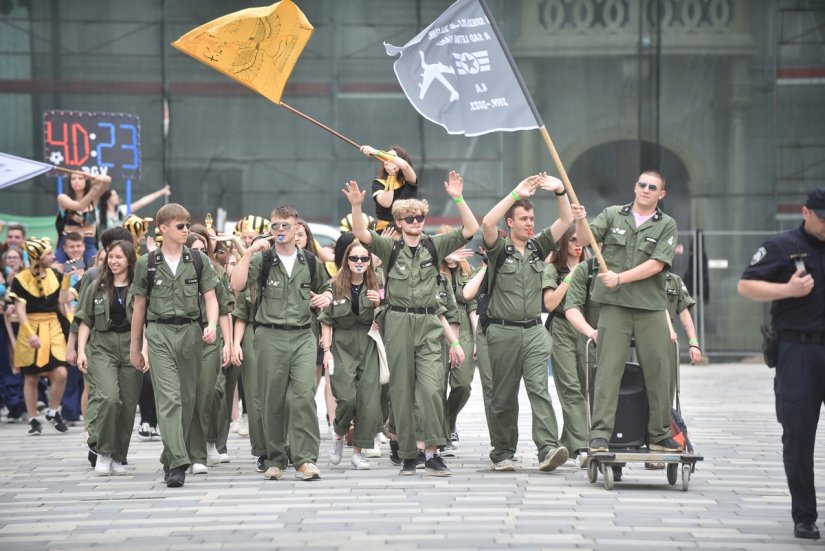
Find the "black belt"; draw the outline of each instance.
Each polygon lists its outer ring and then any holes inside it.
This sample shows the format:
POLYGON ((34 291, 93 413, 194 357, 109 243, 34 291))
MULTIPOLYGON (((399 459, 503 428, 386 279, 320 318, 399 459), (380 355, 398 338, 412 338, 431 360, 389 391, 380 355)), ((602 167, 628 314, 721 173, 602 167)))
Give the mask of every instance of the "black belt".
POLYGON ((255 327, 263 327, 271 329, 284 330, 288 331, 295 330, 303 330, 311 328, 311 324, 307 324, 299 326, 284 325, 278 324, 261 323, 257 323, 255 327))
POLYGON ((436 313, 436 309, 433 307, 403 307, 391 306, 388 308, 392 311, 407 313, 422 314, 429 314, 433 315, 436 313))
POLYGON ((514 327, 529 328, 537 325, 541 325, 541 318, 537 318, 532 320, 524 321, 511 321, 494 318, 490 318, 490 323, 498 325, 514 327))
POLYGON ((796 343, 825 344, 825 333, 817 332, 803 332, 791 330, 779 330, 778 333, 780 340, 796 343))
POLYGON ((127 333, 131 331, 131 326, 129 325, 123 325, 119 326, 111 325, 109 331, 119 334, 127 333))
POLYGON ((170 325, 175 325, 180 326, 192 323, 201 323, 197 319, 182 317, 175 317, 171 318, 164 318, 151 321, 159 324, 170 325))

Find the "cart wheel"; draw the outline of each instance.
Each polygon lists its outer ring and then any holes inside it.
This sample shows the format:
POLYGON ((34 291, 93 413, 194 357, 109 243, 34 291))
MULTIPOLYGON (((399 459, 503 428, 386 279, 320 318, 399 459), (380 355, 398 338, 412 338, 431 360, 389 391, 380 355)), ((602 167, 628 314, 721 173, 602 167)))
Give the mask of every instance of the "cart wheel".
POLYGON ((611 466, 606 466, 603 470, 604 486, 606 490, 612 490, 614 485, 614 475, 613 470, 611 466))
POLYGON ((622 469, 624 465, 625 464, 619 464, 617 465, 612 465, 613 477, 615 482, 620 482, 622 479, 622 473, 623 475, 622 469))
POLYGON ((678 472, 679 464, 677 463, 668 463, 666 469, 667 479, 669 484, 674 485, 676 484, 678 476, 678 472))
POLYGON ((596 483, 598 476, 598 462, 594 459, 590 459, 588 465, 587 470, 588 478, 591 483, 596 483))
POLYGON ((682 491, 687 491, 689 486, 690 479, 691 473, 691 464, 682 464, 682 491))

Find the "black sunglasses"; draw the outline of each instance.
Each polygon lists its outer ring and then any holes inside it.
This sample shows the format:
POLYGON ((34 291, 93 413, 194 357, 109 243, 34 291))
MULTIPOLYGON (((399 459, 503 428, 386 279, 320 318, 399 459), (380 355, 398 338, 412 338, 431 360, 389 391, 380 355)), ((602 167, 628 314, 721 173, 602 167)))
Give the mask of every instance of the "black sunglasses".
POLYGON ((643 182, 637 182, 637 186, 641 188, 642 189, 649 189, 652 191, 657 191, 659 186, 655 184, 651 184, 643 182))
POLYGON ((191 225, 190 223, 179 223, 175 225, 175 226, 177 230, 183 230, 184 228, 189 229, 191 225))
POLYGON ((409 216, 402 218, 402 220, 409 224, 411 224, 414 222, 423 222, 425 218, 425 215, 419 214, 421 215, 409 216))
POLYGON ((349 257, 348 255, 348 260, 352 262, 359 262, 366 263, 370 261, 372 257, 368 256, 364 256, 350 255, 349 257))

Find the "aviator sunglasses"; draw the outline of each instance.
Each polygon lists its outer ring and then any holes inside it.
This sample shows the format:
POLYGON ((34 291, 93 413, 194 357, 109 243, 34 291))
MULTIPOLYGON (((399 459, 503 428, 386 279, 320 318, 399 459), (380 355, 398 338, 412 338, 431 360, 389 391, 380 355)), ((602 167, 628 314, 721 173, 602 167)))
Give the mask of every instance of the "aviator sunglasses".
POLYGON ((175 226, 178 231, 185 229, 183 228, 189 229, 191 225, 190 223, 179 223, 175 225, 175 226))
POLYGON ((650 191, 654 191, 654 192, 658 190, 658 185, 654 184, 651 184, 643 182, 637 182, 637 186, 642 189, 650 189, 650 191))

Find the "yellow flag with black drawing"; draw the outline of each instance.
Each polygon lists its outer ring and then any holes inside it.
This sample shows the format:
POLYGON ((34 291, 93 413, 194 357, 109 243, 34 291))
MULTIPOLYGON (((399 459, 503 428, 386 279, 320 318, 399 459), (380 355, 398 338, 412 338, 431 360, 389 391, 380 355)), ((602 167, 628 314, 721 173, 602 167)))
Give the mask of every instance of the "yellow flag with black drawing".
POLYGON ((310 38, 314 28, 298 7, 290 0, 283 0, 270 6, 245 9, 225 15, 188 32, 172 44, 175 48, 259 93, 279 105, 286 83, 299 57, 310 38))

